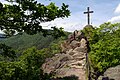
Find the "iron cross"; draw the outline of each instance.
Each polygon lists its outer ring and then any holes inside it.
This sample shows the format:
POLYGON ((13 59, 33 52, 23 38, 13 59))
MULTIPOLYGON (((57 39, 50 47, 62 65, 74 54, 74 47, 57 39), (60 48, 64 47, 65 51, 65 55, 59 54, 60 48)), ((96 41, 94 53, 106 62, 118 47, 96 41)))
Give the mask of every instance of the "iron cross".
POLYGON ((93 13, 93 11, 91 11, 90 12, 89 7, 87 7, 87 12, 84 12, 84 14, 87 14, 88 20, 88 25, 90 25, 90 13, 93 13))

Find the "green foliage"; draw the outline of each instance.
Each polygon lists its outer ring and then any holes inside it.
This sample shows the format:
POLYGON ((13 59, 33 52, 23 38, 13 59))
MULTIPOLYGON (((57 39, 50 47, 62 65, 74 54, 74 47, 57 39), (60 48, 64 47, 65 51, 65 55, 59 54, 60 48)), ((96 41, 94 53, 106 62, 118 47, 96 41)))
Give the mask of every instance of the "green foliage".
POLYGON ((93 44, 97 42, 98 40, 98 35, 96 34, 97 30, 97 29, 92 26, 92 25, 89 25, 85 26, 85 27, 82 31, 87 38, 87 39, 91 45, 92 44, 93 44))
POLYGON ((45 53, 42 52, 44 51, 40 52, 42 51, 37 51, 34 47, 32 48, 31 48, 25 51, 21 57, 20 58, 20 63, 23 63, 25 66, 26 73, 25 78, 26 76, 27 80, 34 80, 32 79, 37 80, 38 80, 40 76, 40 67, 43 63, 45 59, 45 53))
MULTIPOLYGON (((24 77, 26 73, 24 69, 25 65, 19 62, 0 62, 0 79, 3 80, 25 80, 25 77, 24 77)), ((26 79, 27 79, 27 78, 26 77, 26 79)))
MULTIPOLYGON (((51 79, 53 75, 51 74, 47 75, 49 74, 43 74, 43 71, 41 69, 42 64, 44 63, 45 59, 50 57, 54 55, 55 54, 60 52, 60 43, 63 42, 61 41, 65 39, 65 37, 60 37, 62 38, 56 39, 50 43, 50 45, 46 48, 44 48, 40 50, 38 50, 34 47, 28 49, 24 51, 21 55, 22 56, 18 56, 18 59, 11 62, 12 61, 6 61, 4 60, 0 61, 0 79, 5 80, 49 80, 51 79)), ((2 56, 1 57, 2 59, 2 56)))
POLYGON ((16 56, 15 52, 11 47, 7 46, 4 44, 0 44, 0 54, 1 58, 0 56, 0 61, 9 59, 10 61, 10 59, 13 60, 17 57, 16 56), (2 56, 3 56, 3 57, 2 58, 2 56))
MULTIPOLYGON (((13 47, 15 49, 17 49, 21 54, 23 50, 28 49, 22 53, 24 54, 19 55, 17 54, 18 59, 16 60, 11 61, 11 60, 6 61, 4 60, 0 61, 0 79, 3 80, 48 80, 50 79, 52 75, 43 74, 43 72, 40 68, 42 64, 46 58, 50 57, 56 53, 60 52, 59 46, 54 38, 50 36, 48 36, 46 39, 40 36, 42 32, 43 36, 50 35, 53 35, 54 37, 55 38, 61 37, 61 36, 65 35, 63 29, 61 28, 59 29, 55 27, 51 27, 54 29, 50 31, 43 29, 41 25, 39 25, 43 22, 46 22, 51 21, 57 18, 62 18, 67 17, 70 15, 70 11, 68 9, 68 5, 63 4, 61 7, 62 8, 57 7, 54 3, 49 3, 51 4, 47 5, 46 6, 34 0, 5 0, 11 3, 11 5, 7 4, 3 5, 0 1, 0 30, 3 30, 6 34, 8 36, 13 36, 16 32, 19 34, 12 37, 7 40, 3 40, 3 42, 1 42, 13 47), (26 34, 22 35, 18 35, 24 32, 31 35, 26 37, 26 34), (38 50, 35 48, 29 48, 33 46, 38 46, 36 47, 43 50, 38 50), (12 2, 15 2, 15 4, 13 3, 12 5, 12 2), (40 33, 40 35, 38 34, 36 33, 40 33), (55 41, 52 43, 50 42, 55 41), (49 48, 44 48, 47 47, 49 48)), ((13 49, 3 44, 1 44, 0 47, 0 59, 5 59, 2 57, 7 57, 14 58, 15 53, 13 49)))
POLYGON ((43 74, 42 70, 40 68, 46 58, 48 54, 46 54, 46 50, 40 50, 40 51, 33 47, 34 48, 30 48, 23 52, 23 54, 19 57, 19 61, 10 62, 6 62, 2 61, 0 63, 0 79, 5 80, 46 80, 51 77, 50 76, 50 75, 43 74), (47 79, 44 79, 45 78, 47 79))
POLYGON ((120 29, 120 23, 113 24, 109 23, 105 23, 101 25, 99 26, 101 27, 94 29, 93 34, 97 36, 92 37, 92 40, 95 40, 94 43, 90 43, 90 46, 91 50, 89 54, 92 64, 93 67, 96 72, 104 72, 107 68, 115 66, 120 64, 120 44, 119 46, 120 42, 120 33, 119 35, 120 29))
MULTIPOLYGON (((40 24, 43 22, 46 22, 51 21, 57 18, 61 18, 68 17, 70 15, 70 11, 68 9, 68 5, 63 4, 61 7, 62 8, 57 7, 54 3, 50 3, 49 5, 45 5, 37 2, 38 1, 32 0, 7 0, 7 1, 12 4, 11 5, 7 4, 3 5, 1 2, 0 5, 1 10, 0 13, 0 29, 4 31, 7 35, 8 36, 10 36, 14 35, 15 31, 16 32, 18 33, 25 32, 32 35, 33 34, 38 34, 36 33, 41 32, 45 35, 48 35, 46 30, 44 30, 40 24), (14 4, 15 3, 17 4, 14 4)), ((58 33, 62 32, 60 31, 62 30, 54 27, 53 31, 58 31, 58 33)), ((63 34, 59 34, 60 37, 60 35, 62 36, 63 34)), ((52 32, 51 35, 53 35, 52 32)))
POLYGON ((6 37, 10 37, 14 35, 15 33, 15 31, 13 30, 7 29, 9 30, 5 30, 2 32, 4 32, 6 37))

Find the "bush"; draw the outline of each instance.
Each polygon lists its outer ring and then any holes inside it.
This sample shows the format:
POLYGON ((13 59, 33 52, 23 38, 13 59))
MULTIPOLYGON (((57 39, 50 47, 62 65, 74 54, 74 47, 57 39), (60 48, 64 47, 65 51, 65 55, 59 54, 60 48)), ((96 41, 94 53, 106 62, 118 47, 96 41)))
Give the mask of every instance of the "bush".
POLYGON ((30 48, 23 52, 24 53, 20 56, 19 61, 10 62, 6 62, 2 61, 0 63, 0 79, 5 80, 40 80, 40 78, 43 80, 42 78, 44 78, 44 75, 41 69, 40 68, 47 56, 46 55, 46 51, 44 50, 37 50, 35 47, 31 47, 33 48, 30 48))
POLYGON ((119 46, 120 42, 120 33, 119 35, 120 29, 120 24, 118 23, 114 24, 108 23, 104 23, 106 24, 102 24, 99 28, 95 29, 95 31, 93 31, 93 34, 97 35, 97 36, 97 40, 96 39, 93 38, 96 38, 96 37, 92 37, 92 40, 96 40, 96 41, 93 41, 96 43, 90 43, 90 46, 91 50, 89 54, 92 64, 93 67, 96 72, 101 72, 101 73, 105 71, 107 68, 115 66, 120 64, 120 44, 119 46))

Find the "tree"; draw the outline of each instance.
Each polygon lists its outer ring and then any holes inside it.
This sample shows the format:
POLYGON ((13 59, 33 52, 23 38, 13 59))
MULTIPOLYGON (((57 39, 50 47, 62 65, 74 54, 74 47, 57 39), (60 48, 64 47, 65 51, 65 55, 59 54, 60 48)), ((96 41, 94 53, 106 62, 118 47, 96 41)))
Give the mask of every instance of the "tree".
MULTIPOLYGON (((6 59, 13 60, 17 57, 15 53, 15 49, 14 51, 11 47, 4 45, 6 44, 0 44, 0 56, 3 56, 4 58, 4 59, 8 60, 6 59)), ((2 57, 0 57, 0 62, 2 59, 2 57)))
POLYGON ((119 35, 120 29, 120 23, 110 24, 112 23, 105 23, 101 25, 99 26, 101 27, 94 29, 96 31, 92 31, 94 32, 92 33, 98 36, 93 36, 92 39, 92 40, 96 40, 92 42, 94 42, 95 43, 90 43, 90 48, 91 50, 89 54, 92 65, 92 66, 94 69, 94 70, 98 75, 98 76, 108 69, 109 67, 113 67, 119 65, 120 63, 120 44, 119 46, 120 42, 120 33, 119 35))
MULTIPOLYGON (((27 32, 25 33, 30 34, 37 34, 38 32, 42 32, 43 34, 43 36, 49 35, 53 35, 56 38, 64 35, 63 29, 61 28, 59 29, 55 27, 52 27, 52 29, 54 30, 50 31, 43 29, 41 25, 40 24, 40 23, 45 22, 51 21, 57 18, 61 18, 68 17, 70 15, 70 11, 68 9, 68 5, 63 4, 61 7, 62 8, 57 7, 54 3, 50 3, 50 4, 46 6, 34 0, 5 0, 7 1, 11 4, 2 4, 0 1, 0 30, 2 30, 5 34, 6 32, 6 36, 11 36, 17 33, 27 32)), ((1 43, 0 45, 2 50, 3 48, 4 50, 4 45, 3 47, 1 43)))
MULTIPOLYGON (((6 0, 11 3, 11 5, 9 4, 2 5, 4 4, 0 3, 0 28, 1 30, 5 30, 19 33, 21 32, 25 32, 29 34, 35 34, 39 32, 41 32, 45 35, 49 34, 51 33, 47 33, 47 30, 44 30, 40 24, 40 23, 45 22, 51 21, 57 18, 61 18, 68 17, 70 15, 70 11, 68 9, 68 5, 63 4, 61 7, 62 8, 57 7, 54 3, 50 3, 50 4, 46 6, 43 4, 36 2, 38 1, 32 0, 6 0)), ((62 35, 63 32, 59 31, 59 29, 54 27, 53 30, 58 31, 59 35, 62 35)))
MULTIPOLYGON (((62 36, 60 35, 64 35, 62 28, 59 29, 55 27, 53 27, 53 31, 50 30, 50 31, 43 29, 40 23, 45 22, 51 21, 57 18, 62 18, 67 17, 70 15, 70 11, 66 8, 68 8, 68 5, 63 4, 61 8, 57 7, 54 3, 50 3, 50 4, 46 6, 34 0, 6 0, 12 4, 8 4, 2 5, 4 4, 0 3, 0 30, 2 30, 9 36, 15 35, 13 34, 16 33, 20 33, 25 32, 32 35, 33 34, 37 34, 38 32, 42 32, 44 36, 48 35, 52 35, 56 38, 62 36)), ((50 52, 52 52, 56 53, 60 50, 52 51, 50 50, 53 48, 59 49, 57 48, 57 44, 49 49, 44 49, 39 51, 34 48, 31 48, 27 50, 19 57, 15 60, 11 61, 0 61, 0 79, 5 80, 34 80, 47 80, 52 76, 50 75, 43 74, 42 70, 40 68, 45 59, 54 54, 50 54, 50 52), (49 51, 49 55, 48 53, 49 51)), ((16 57, 15 52, 11 47, 7 46, 4 44, 0 44, 0 59, 1 57, 1 56, 13 58, 16 57)))

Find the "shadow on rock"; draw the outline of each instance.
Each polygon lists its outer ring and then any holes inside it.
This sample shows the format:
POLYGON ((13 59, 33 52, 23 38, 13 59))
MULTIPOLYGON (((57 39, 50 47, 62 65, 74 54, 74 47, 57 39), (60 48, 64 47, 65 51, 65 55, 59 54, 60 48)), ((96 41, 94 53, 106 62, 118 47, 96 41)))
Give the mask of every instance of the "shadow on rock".
POLYGON ((103 77, 102 80, 115 80, 113 79, 109 79, 109 77, 103 77))
POLYGON ((77 76, 73 75, 69 76, 63 77, 58 77, 54 79, 50 79, 53 80, 79 80, 77 76))

